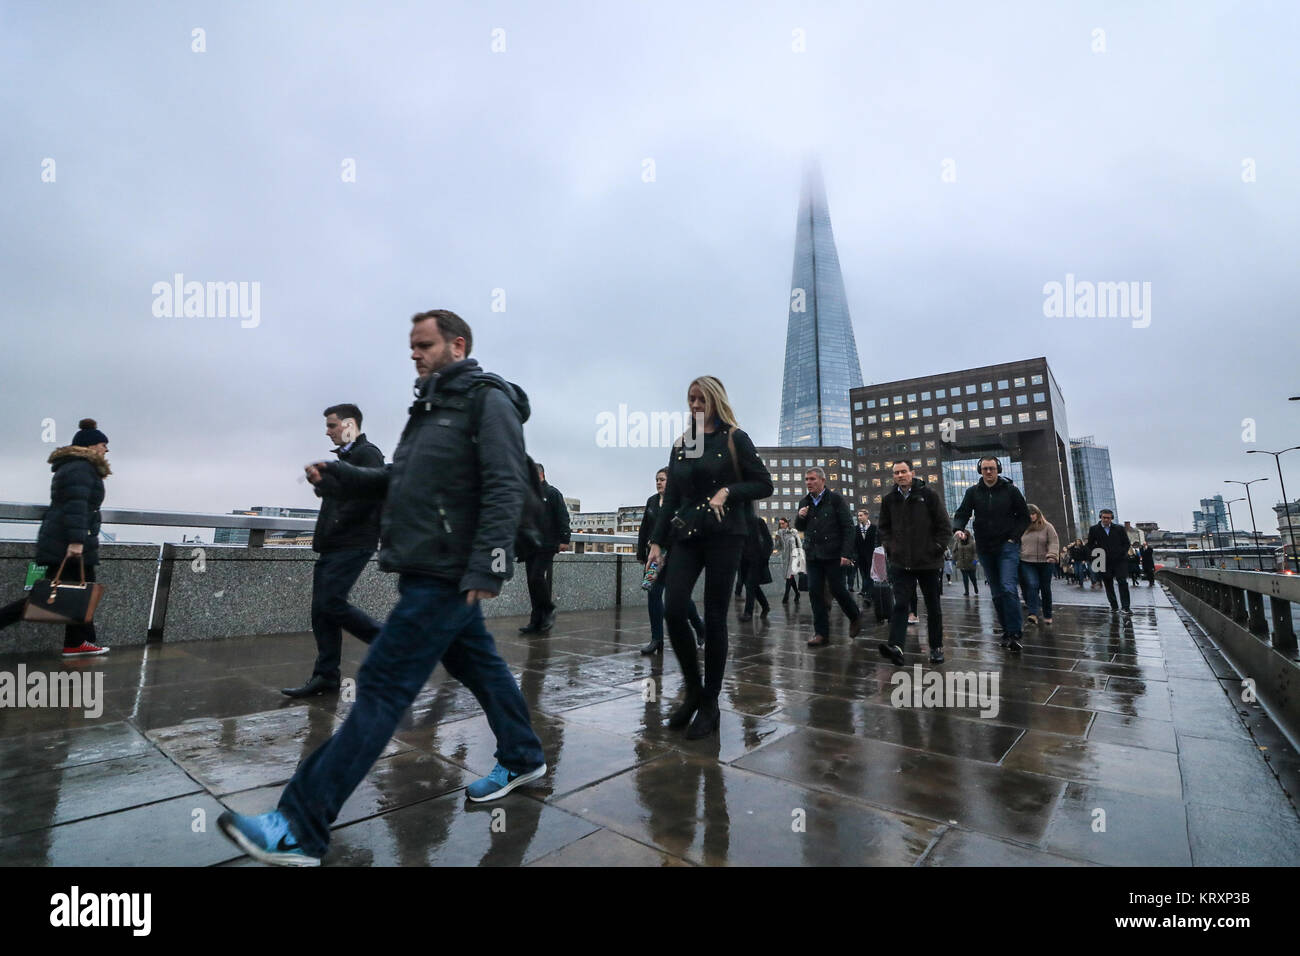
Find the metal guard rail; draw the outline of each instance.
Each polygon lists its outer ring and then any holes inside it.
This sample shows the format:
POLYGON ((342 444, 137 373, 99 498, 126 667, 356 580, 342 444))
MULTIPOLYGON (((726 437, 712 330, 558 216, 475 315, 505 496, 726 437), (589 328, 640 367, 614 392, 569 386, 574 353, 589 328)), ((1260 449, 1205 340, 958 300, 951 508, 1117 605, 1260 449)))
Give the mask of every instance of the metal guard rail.
POLYGON ((1273 648, 1283 651, 1297 650, 1297 639, 1292 618, 1291 603, 1300 603, 1300 575, 1281 573, 1194 568, 1164 569, 1161 573, 1177 579, 1176 584, 1262 639, 1271 641, 1273 648), (1269 600, 1272 622, 1272 635, 1264 608, 1265 597, 1269 600))

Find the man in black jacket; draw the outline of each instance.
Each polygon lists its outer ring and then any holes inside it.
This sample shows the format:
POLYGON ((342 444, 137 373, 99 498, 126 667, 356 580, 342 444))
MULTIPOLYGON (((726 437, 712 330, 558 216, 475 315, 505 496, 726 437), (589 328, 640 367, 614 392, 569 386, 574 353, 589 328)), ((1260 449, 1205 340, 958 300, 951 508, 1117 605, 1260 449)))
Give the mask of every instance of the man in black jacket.
POLYGON ((342 806, 387 745, 404 714, 439 662, 480 701, 497 743, 497 765, 490 774, 466 787, 470 801, 493 800, 546 773, 546 763, 522 693, 485 627, 479 601, 496 596, 512 572, 511 553, 524 502, 527 474, 522 429, 530 408, 523 390, 483 371, 469 355, 473 340, 469 326, 457 315, 441 309, 413 316, 410 342, 419 377, 409 418, 390 466, 364 469, 348 463, 324 463, 308 467, 308 478, 328 492, 382 498, 380 568, 399 573, 399 600, 357 674, 357 698, 339 732, 301 763, 274 811, 254 818, 226 812, 217 820, 223 832, 246 852, 265 863, 316 866, 328 847, 330 827, 342 806))
POLYGON ((808 493, 800 502, 794 527, 805 534, 804 542, 810 596, 814 621, 814 635, 807 643, 811 648, 829 644, 829 611, 823 591, 823 585, 828 583, 831 594, 850 620, 849 635, 853 639, 861 632, 861 610, 848 594, 843 568, 849 564, 855 552, 853 519, 845 498, 825 486, 825 471, 818 466, 807 470, 805 480, 808 493))
POLYGON ((1093 570, 1099 573, 1113 614, 1118 611, 1125 616, 1131 616, 1129 587, 1126 578, 1128 555, 1131 543, 1124 528, 1113 525, 1113 512, 1107 509, 1099 512, 1099 523, 1090 528, 1086 546, 1092 561, 1093 570), (1115 587, 1118 583, 1120 602, 1116 602, 1115 587))
POLYGON ((965 526, 974 512, 974 531, 978 560, 984 571, 997 616, 1003 628, 1002 646, 1017 654, 1021 651, 1022 622, 1019 589, 1020 539, 1029 525, 1027 505, 1022 494, 1011 481, 1001 475, 1000 460, 987 456, 978 462, 982 480, 968 489, 953 519, 957 539, 967 539, 965 526))
POLYGON ((547 633, 554 625, 556 607, 552 599, 552 578, 554 558, 560 546, 571 541, 569 514, 561 492, 547 483, 545 469, 541 463, 536 463, 541 485, 543 505, 540 547, 535 551, 524 555, 532 613, 529 624, 519 628, 520 633, 547 633))
MULTIPOLYGON (((314 566, 310 621, 319 652, 310 679, 300 687, 281 689, 286 696, 300 698, 334 691, 339 688, 342 630, 346 630, 365 644, 370 644, 382 629, 380 624, 359 608, 348 603, 348 595, 377 548, 382 502, 376 499, 348 499, 325 494, 318 485, 314 490, 322 500, 311 547, 319 554, 314 566)), ((362 413, 355 404, 344 403, 325 409, 326 436, 334 443, 338 460, 362 467, 383 467, 383 453, 360 432, 362 413)))
POLYGON ((915 478, 911 461, 901 460, 893 463, 894 488, 882 498, 878 525, 880 538, 893 569, 893 604, 901 611, 891 616, 889 641, 880 645, 880 651, 897 665, 902 666, 908 621, 901 612, 919 585, 927 608, 927 621, 931 663, 944 663, 940 600, 940 576, 946 546, 952 534, 950 521, 941 498, 921 480, 915 478))
POLYGON ((1143 574, 1147 581, 1149 587, 1154 587, 1154 577, 1155 569, 1154 554, 1152 546, 1148 543, 1144 542, 1138 550, 1140 560, 1143 574))

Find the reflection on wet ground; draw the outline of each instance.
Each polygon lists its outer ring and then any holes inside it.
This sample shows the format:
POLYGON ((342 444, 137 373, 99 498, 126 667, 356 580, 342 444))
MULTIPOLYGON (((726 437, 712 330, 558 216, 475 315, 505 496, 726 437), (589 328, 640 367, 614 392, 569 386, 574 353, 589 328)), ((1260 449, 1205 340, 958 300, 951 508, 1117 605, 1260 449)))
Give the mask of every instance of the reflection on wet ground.
MULTIPOLYGON (((462 789, 494 764, 494 737, 472 695, 440 670, 423 690, 374 769, 340 812, 327 865, 1192 865, 1293 865, 1300 861, 1300 820, 1250 729, 1261 720, 1239 697, 1239 680, 1204 637, 1191 635, 1161 590, 1136 593, 1132 620, 1114 618, 1096 596, 1065 590, 1052 627, 1027 628, 1023 657, 1009 659, 992 636, 988 597, 965 598, 949 589, 944 602, 947 663, 931 668, 923 651, 925 624, 910 629, 905 668, 886 663, 876 651, 883 627, 850 641, 839 616, 828 648, 808 649, 811 621, 807 605, 776 605, 769 619, 731 625, 731 650, 718 736, 691 742, 665 725, 683 682, 674 658, 640 656, 649 631, 644 605, 606 612, 562 613, 551 635, 527 640, 508 617, 490 621, 500 650, 520 680, 551 768, 545 780, 498 803, 468 805, 462 789), (993 702, 899 698, 897 680, 935 671, 998 680, 993 702)), ((123 648, 102 659, 65 664, 56 657, 0 657, 0 670, 103 673, 102 713, 64 707, 0 708, 0 865, 250 865, 215 831, 215 816, 225 808, 253 814, 270 808, 299 761, 335 731, 351 704, 339 695, 292 702, 277 691, 307 677, 315 649, 309 634, 123 648)), ((354 676, 365 647, 347 642, 343 673, 354 676)), ((1274 765, 1295 757, 1273 749, 1274 765)))

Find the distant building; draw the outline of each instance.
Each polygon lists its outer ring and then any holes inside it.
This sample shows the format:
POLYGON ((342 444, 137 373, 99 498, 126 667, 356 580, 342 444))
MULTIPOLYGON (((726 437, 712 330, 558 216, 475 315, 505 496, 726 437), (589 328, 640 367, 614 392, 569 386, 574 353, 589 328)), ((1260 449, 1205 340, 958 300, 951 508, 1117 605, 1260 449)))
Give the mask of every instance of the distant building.
MULTIPOLYGON (((257 506, 248 510, 229 512, 234 515, 277 517, 308 518, 315 520, 319 514, 319 509, 311 509, 265 506, 257 506)), ((273 543, 278 546, 288 546, 301 543, 310 544, 311 535, 296 531, 268 531, 265 539, 267 544, 273 543)), ((224 528, 216 528, 214 532, 214 544, 239 545, 248 545, 250 529, 224 528)))
POLYGON ((775 531, 779 517, 787 517, 792 527, 797 516, 798 503, 808 491, 804 481, 806 469, 819 465, 826 471, 828 487, 845 497, 854 513, 859 506, 854 478, 852 449, 845 447, 766 446, 756 448, 757 455, 770 472, 774 487, 773 495, 756 503, 756 511, 775 531))
POLYGON ((1077 536, 1072 459, 1063 397, 1045 358, 1038 358, 866 386, 851 391, 856 469, 854 474, 859 504, 867 504, 873 518, 879 513, 881 496, 893 487, 892 470, 894 460, 909 459, 920 476, 943 497, 950 513, 955 512, 968 488, 979 480, 977 461, 986 454, 999 458, 1003 474, 1019 487, 1029 502, 1038 505, 1063 538, 1077 536))
POLYGON ((571 514, 575 514, 581 511, 581 504, 580 499, 572 497, 566 496, 563 498, 566 507, 571 514))
MULTIPOLYGON (((571 534, 618 534, 618 512, 603 512, 577 513, 570 516, 571 534)), ((587 543, 584 547, 585 552, 614 553, 614 546, 609 543, 587 543)))
POLYGON ((1079 526, 1085 530, 1098 522, 1101 509, 1109 509, 1118 515, 1109 448, 1097 445, 1093 436, 1069 439, 1074 477, 1074 489, 1079 526))
POLYGON ((1200 499, 1201 509, 1193 512, 1193 533, 1209 535, 1213 541, 1215 547, 1227 547, 1230 543, 1231 531, 1223 495, 1216 495, 1212 498, 1200 499))

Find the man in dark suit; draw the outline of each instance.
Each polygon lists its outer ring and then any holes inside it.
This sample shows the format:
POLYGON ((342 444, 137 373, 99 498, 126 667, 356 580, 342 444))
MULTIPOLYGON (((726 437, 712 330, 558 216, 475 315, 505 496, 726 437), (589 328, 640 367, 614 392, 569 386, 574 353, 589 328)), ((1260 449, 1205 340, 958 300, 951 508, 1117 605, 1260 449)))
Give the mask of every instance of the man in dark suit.
POLYGON ((529 624, 519 628, 520 633, 547 633, 554 625, 556 607, 552 599, 552 580, 553 560, 561 545, 571 541, 569 515, 561 492, 547 483, 544 467, 541 463, 537 463, 544 505, 542 517, 541 540, 539 548, 525 559, 532 612, 529 624))
POLYGON ((807 469, 805 481, 808 492, 801 501, 795 524, 797 530, 804 532, 810 599, 813 611, 814 635, 807 643, 811 648, 829 644, 829 607, 823 592, 823 583, 828 584, 832 596, 850 620, 849 635, 853 639, 860 633, 862 612, 849 595, 845 583, 843 568, 849 564, 855 552, 852 515, 844 498, 826 486, 824 470, 820 466, 807 469))
MULTIPOLYGON (((311 626, 319 650, 311 677, 300 687, 282 689, 282 693, 295 699, 334 692, 341 686, 340 660, 343 629, 368 645, 378 636, 382 626, 361 609, 348 603, 349 593, 378 547, 382 499, 346 499, 323 492, 318 485, 314 493, 323 499, 311 545, 319 555, 314 566, 311 605, 311 626)), ((355 466, 377 468, 384 466, 384 454, 360 432, 362 413, 355 404, 345 403, 325 409, 326 436, 334 443, 338 460, 355 466)))
POLYGON ((862 509, 857 512, 857 524, 854 528, 854 540, 857 568, 861 580, 859 593, 871 595, 872 591, 872 583, 870 574, 873 556, 878 540, 878 529, 871 523, 868 510, 862 509))
POLYGON ((1108 509, 1100 512, 1100 521, 1089 530, 1087 548, 1094 570, 1099 572, 1112 612, 1118 612, 1127 617, 1131 617, 1129 587, 1126 578, 1128 553, 1132 545, 1123 527, 1113 525, 1113 512, 1108 509), (1117 605, 1115 593, 1115 584, 1118 584, 1120 601, 1117 605))

